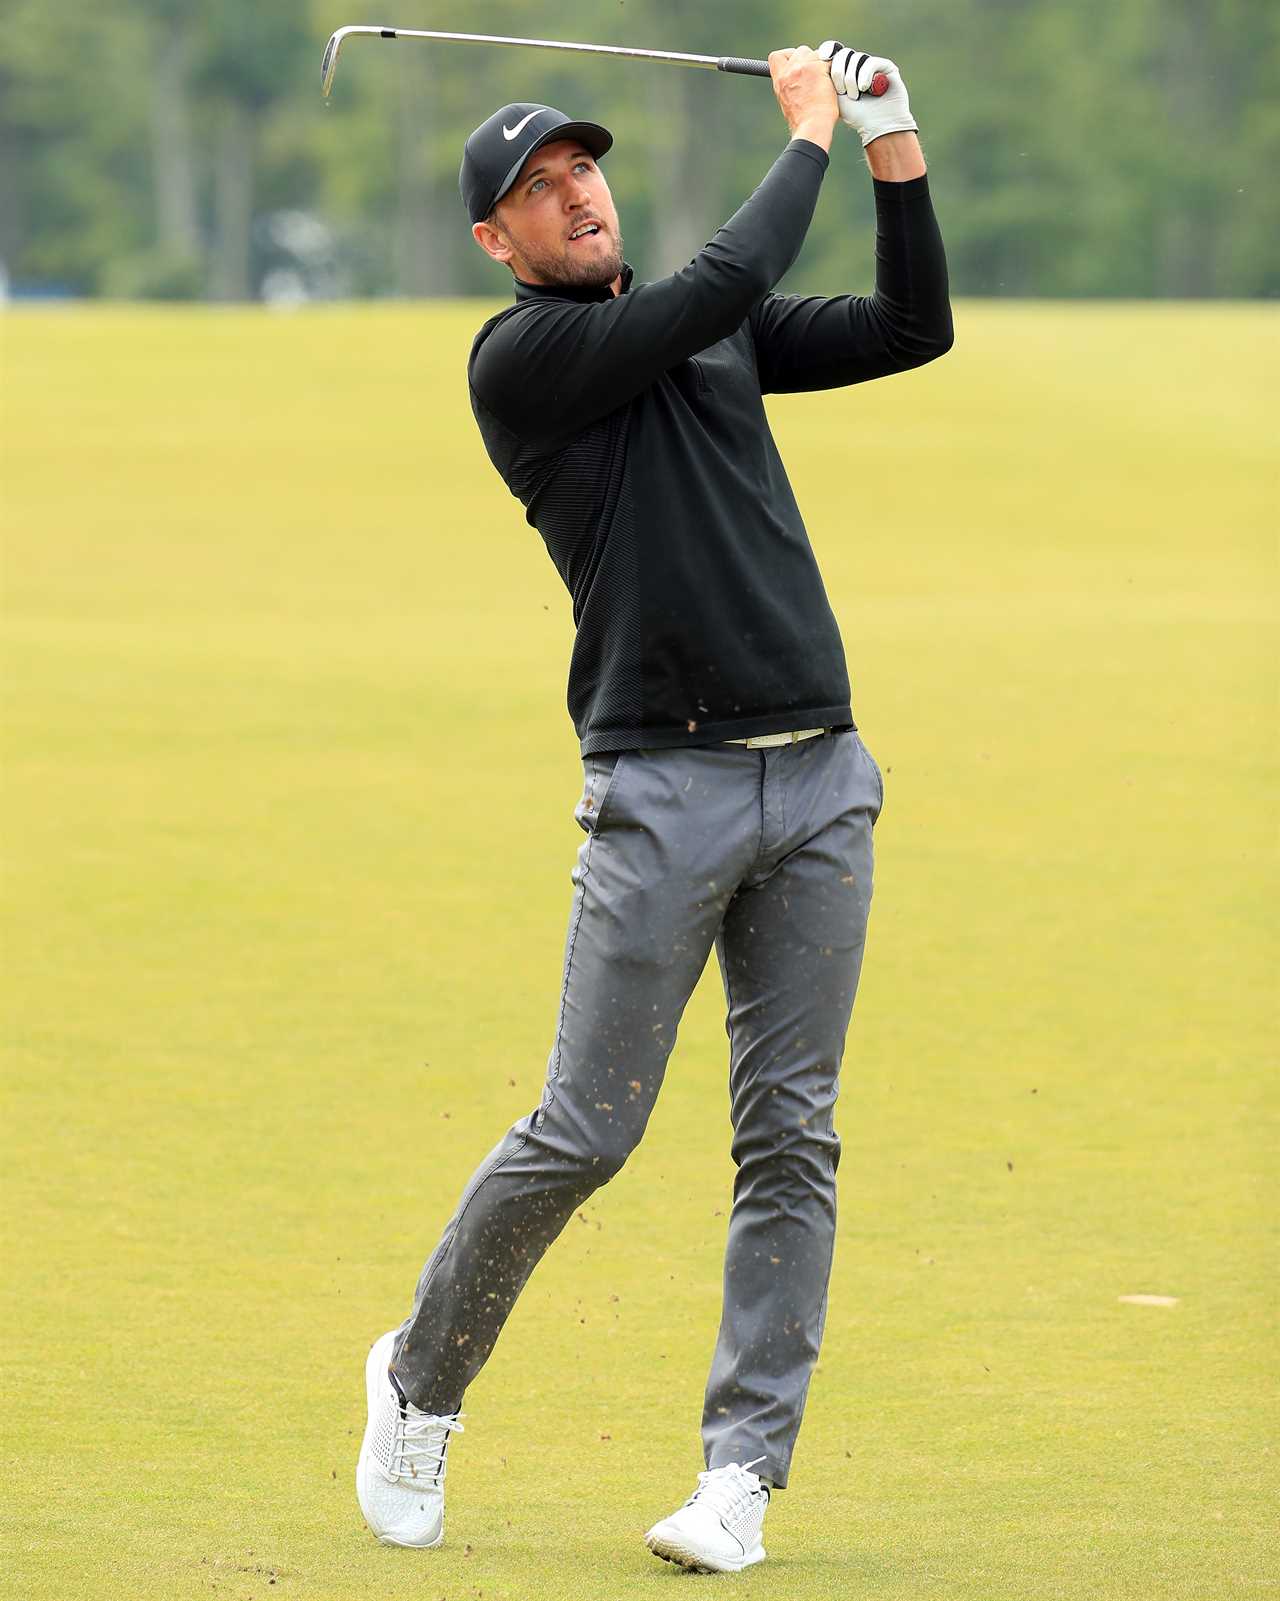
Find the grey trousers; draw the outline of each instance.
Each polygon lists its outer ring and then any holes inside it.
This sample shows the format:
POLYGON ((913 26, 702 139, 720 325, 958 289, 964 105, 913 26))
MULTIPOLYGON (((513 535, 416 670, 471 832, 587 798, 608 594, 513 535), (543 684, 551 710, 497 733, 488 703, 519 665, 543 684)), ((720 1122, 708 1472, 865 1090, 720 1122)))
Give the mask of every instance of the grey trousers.
POLYGON ((585 789, 574 815, 587 835, 577 858, 558 1025, 540 1106, 513 1126, 475 1172, 420 1279, 412 1312, 398 1333, 391 1366, 410 1401, 429 1413, 452 1414, 484 1362, 532 1269, 581 1204, 620 1170, 646 1129, 686 1003, 715 945, 726 993, 732 1154, 737 1167, 724 1270, 723 1313, 705 1397, 701 1436, 708 1468, 764 1457, 757 1471, 784 1486, 823 1329, 834 1238, 839 1141, 832 1123, 844 1043, 859 976, 872 888, 872 829, 884 798, 880 772, 856 733, 850 730, 771 749, 723 745, 585 757, 585 789))

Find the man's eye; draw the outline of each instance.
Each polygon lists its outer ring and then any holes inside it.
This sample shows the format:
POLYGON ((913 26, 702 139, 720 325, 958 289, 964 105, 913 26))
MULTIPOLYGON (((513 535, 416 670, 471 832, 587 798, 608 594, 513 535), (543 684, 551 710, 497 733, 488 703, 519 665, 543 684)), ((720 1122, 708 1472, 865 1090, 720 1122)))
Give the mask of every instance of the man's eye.
POLYGON ((539 189, 544 186, 546 180, 538 179, 530 187, 530 193, 534 193, 539 189))

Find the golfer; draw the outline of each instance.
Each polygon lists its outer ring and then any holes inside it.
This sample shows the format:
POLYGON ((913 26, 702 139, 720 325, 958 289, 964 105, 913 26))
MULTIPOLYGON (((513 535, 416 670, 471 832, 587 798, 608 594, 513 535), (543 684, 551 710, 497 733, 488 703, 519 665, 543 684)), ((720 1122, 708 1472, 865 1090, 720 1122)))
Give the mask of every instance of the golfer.
MULTIPOLYGON (((842 641, 763 407, 763 394, 828 389, 894 374, 945 354, 952 338, 944 256, 906 89, 894 63, 833 43, 771 54, 773 87, 791 137, 754 193, 685 268, 658 282, 635 283, 600 160, 613 143, 608 130, 533 102, 504 105, 467 139, 459 183, 478 245, 514 275, 514 303, 480 328, 469 359, 470 400, 489 456, 542 538, 571 596, 576 630, 567 694, 585 768, 560 1008, 540 1105, 513 1126, 475 1172, 422 1275, 408 1320, 373 1344, 367 1366, 368 1425, 357 1468, 358 1499, 371 1532, 386 1543, 433 1548, 443 1540, 445 1458, 467 1387, 485 1363, 526 1279, 577 1208, 622 1168, 647 1126, 684 1008, 714 946, 726 994, 735 1189, 725 1259, 723 1313, 701 1415, 705 1468, 691 1497, 645 1535, 654 1554, 699 1571, 736 1571, 763 1560, 762 1527, 771 1491, 785 1486, 823 1329, 836 1219, 834 1103, 872 896, 872 830, 884 799, 881 774, 854 727, 842 641), (840 118, 860 134, 874 181, 877 221, 875 294, 798 299, 773 293, 805 240, 840 118), (875 73, 887 75, 887 93, 869 93, 875 73)), ((876 473, 853 438, 825 467, 846 497, 856 538, 880 538, 876 473)))

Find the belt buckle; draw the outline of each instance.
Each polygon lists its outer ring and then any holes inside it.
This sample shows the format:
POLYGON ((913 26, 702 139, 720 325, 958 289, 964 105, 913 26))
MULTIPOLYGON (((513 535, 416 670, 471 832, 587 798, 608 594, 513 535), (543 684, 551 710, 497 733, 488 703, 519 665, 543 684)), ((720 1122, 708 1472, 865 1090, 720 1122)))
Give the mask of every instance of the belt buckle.
POLYGON ((826 734, 830 729, 797 730, 752 736, 726 742, 753 749, 766 748, 776 748, 798 743, 805 739, 826 734))

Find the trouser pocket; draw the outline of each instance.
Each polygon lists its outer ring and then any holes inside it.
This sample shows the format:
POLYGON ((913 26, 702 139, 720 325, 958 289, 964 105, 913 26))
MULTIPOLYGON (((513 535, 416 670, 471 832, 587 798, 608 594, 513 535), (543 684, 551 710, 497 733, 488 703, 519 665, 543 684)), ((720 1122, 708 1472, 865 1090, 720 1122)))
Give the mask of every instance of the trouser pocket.
POLYGON ((608 799, 615 788, 620 771, 630 752, 606 752, 583 757, 584 781, 582 796, 575 811, 575 819, 584 832, 594 833, 602 824, 608 799))
POLYGON ((878 819, 883 809, 885 796, 884 777, 879 765, 859 734, 855 730, 853 736, 857 741, 861 752, 873 774, 876 787, 877 799, 876 813, 873 822, 878 819))

